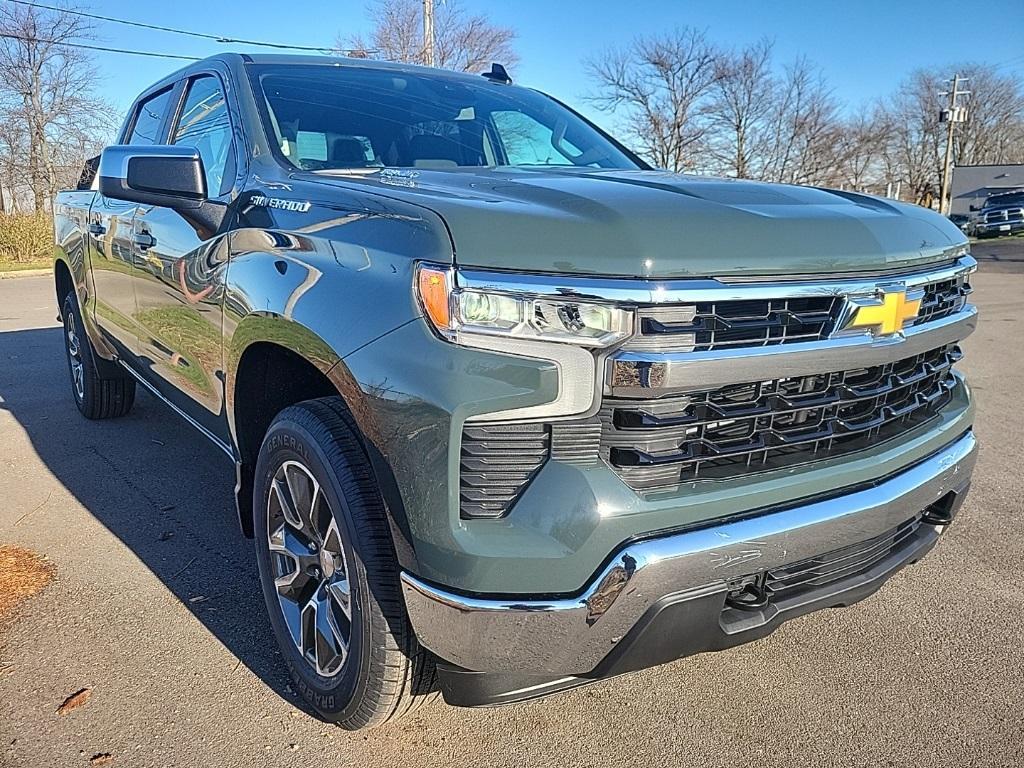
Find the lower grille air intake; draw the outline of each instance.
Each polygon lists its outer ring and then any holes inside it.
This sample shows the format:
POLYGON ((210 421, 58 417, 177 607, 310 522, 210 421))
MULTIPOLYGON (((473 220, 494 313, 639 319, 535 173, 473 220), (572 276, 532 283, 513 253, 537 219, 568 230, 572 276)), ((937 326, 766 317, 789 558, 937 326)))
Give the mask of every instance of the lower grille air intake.
POLYGON ((962 353, 953 345, 878 367, 748 383, 675 397, 652 400, 605 399, 600 417, 602 422, 601 455, 634 490, 646 491, 694 480, 731 478, 754 471, 782 468, 849 453, 898 436, 932 418, 949 400, 957 381, 951 369, 962 353))
POLYGON ((920 518, 916 517, 875 538, 802 561, 768 571, 766 575, 765 589, 774 597, 785 597, 804 590, 819 588, 852 575, 863 573, 898 549, 914 535, 920 525, 920 518))
POLYGON ((467 425, 463 428, 460 465, 460 510, 462 518, 499 518, 505 515, 550 456, 550 438, 549 427, 542 423, 517 424, 467 425))

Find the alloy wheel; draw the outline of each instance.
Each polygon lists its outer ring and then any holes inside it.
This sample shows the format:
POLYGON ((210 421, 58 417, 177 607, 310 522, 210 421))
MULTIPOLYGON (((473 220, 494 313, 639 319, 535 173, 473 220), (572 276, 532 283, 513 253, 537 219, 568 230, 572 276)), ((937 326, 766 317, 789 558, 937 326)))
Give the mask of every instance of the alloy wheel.
POLYGON ((327 498, 309 469, 298 461, 285 461, 273 476, 268 502, 267 532, 274 583, 285 624, 298 651, 319 676, 332 677, 340 671, 347 658, 351 636, 352 608, 349 572, 339 529, 327 498))
POLYGON ((81 340, 78 334, 75 318, 73 312, 66 312, 65 325, 67 350, 69 358, 73 383, 76 395, 79 400, 84 400, 84 366, 82 358, 81 340))

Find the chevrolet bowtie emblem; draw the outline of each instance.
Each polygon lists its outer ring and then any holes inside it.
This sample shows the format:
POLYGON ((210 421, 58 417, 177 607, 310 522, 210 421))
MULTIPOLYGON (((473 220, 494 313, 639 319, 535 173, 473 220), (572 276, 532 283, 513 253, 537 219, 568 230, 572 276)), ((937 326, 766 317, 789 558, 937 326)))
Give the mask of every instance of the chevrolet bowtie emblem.
POLYGON ((851 298, 850 302, 854 309, 843 330, 862 329, 871 329, 876 336, 896 334, 902 330, 905 324, 918 316, 923 298, 923 291, 917 290, 912 293, 899 289, 889 291, 882 289, 879 296, 868 298, 851 298))

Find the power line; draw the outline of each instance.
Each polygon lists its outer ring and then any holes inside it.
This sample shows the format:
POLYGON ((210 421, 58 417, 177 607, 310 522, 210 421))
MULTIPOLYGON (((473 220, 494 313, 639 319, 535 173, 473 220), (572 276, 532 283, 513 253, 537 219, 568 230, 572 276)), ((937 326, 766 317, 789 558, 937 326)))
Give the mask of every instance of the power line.
POLYGON ((1013 68, 1024 66, 1024 54, 1020 54, 993 65, 993 69, 998 70, 1008 67, 1013 68))
POLYGON ((297 50, 322 53, 329 52, 337 52, 352 53, 352 50, 344 50, 328 47, 305 46, 234 38, 153 24, 107 16, 73 9, 69 9, 28 0, 9 0, 10 2, 21 5, 108 22, 182 35, 211 40, 224 44, 237 44, 280 49, 297 50))
POLYGON ((0 33, 0 38, 10 39, 33 43, 39 43, 104 52, 116 53, 167 59, 173 59, 193 61, 200 61, 198 57, 159 53, 85 44, 43 39, 6 33, 0 33))

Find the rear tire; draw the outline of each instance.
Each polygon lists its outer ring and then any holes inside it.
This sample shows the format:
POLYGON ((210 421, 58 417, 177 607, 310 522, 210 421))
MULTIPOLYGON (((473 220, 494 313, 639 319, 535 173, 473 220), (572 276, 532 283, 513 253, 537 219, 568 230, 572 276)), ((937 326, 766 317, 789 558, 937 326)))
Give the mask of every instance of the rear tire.
POLYGON ((339 397, 304 401, 277 414, 264 439, 256 465, 254 492, 254 528, 259 570, 272 627, 296 690, 322 718, 349 730, 376 726, 405 715, 437 696, 434 658, 418 644, 406 613, 385 505, 349 413, 339 397))
POLYGON ((71 290, 65 298, 62 309, 65 347, 71 381, 72 394, 79 411, 88 419, 94 420, 120 417, 128 413, 133 406, 135 395, 135 381, 125 374, 118 372, 105 375, 101 373, 83 322, 75 292, 71 290))

